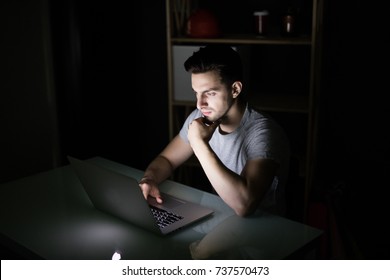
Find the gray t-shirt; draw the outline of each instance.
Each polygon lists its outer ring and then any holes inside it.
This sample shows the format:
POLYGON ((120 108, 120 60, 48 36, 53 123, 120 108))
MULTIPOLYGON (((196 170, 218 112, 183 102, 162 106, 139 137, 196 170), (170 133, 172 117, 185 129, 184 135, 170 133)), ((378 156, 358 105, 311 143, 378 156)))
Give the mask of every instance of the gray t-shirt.
MULTIPOLYGON (((228 168, 238 174, 240 174, 245 165, 248 160, 259 158, 265 158, 272 159, 279 163, 280 167, 277 174, 274 179, 272 186, 266 196, 261 203, 260 207, 267 211, 279 214, 284 214, 285 206, 285 201, 284 186, 287 180, 290 157, 290 153, 289 142, 283 130, 273 119, 266 115, 259 112, 247 105, 243 117, 239 126, 236 130, 228 134, 221 134, 217 128, 209 143, 211 147, 223 164, 228 168)), ((180 131, 180 136, 184 141, 189 142, 187 138, 189 123, 193 120, 202 116, 201 112, 196 108, 187 118, 180 131)))

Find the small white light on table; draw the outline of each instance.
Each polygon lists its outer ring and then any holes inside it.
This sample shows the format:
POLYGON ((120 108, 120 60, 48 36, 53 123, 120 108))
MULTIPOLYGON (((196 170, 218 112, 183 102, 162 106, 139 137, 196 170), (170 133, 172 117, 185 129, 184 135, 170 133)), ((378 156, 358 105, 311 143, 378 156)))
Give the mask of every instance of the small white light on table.
POLYGON ((121 258, 121 254, 117 252, 115 252, 112 257, 112 260, 120 260, 121 258))

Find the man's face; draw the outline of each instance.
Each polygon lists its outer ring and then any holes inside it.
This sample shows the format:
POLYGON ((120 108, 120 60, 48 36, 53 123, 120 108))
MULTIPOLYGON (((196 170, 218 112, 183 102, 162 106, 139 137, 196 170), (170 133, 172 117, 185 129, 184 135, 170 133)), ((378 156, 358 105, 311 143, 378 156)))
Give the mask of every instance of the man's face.
POLYGON ((225 85, 221 83, 219 75, 213 71, 204 73, 192 74, 192 87, 197 99, 197 107, 208 120, 212 122, 216 121, 227 114, 234 100, 232 93, 225 85))

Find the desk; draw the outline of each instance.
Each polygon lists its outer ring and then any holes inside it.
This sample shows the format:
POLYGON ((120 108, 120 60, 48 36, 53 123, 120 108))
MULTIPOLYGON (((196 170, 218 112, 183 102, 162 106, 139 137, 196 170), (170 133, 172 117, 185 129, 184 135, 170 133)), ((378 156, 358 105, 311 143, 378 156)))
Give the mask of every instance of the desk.
MULTIPOLYGON (((89 200, 81 184, 70 166, 65 166, 0 185, 0 232, 3 238, 3 246, 8 246, 12 250, 25 249, 27 259, 36 258, 63 260, 67 259, 82 260, 110 259, 115 251, 121 252, 122 259, 202 259, 206 258, 229 259, 287 259, 296 252, 319 238, 323 232, 315 228, 277 216, 262 212, 247 218, 239 218, 218 196, 168 180, 159 186, 164 192, 173 193, 177 196, 215 209, 215 213, 210 217, 195 224, 166 236, 157 236, 95 209, 89 200)), ((100 157, 96 157, 88 160, 139 180, 144 172, 100 157)))

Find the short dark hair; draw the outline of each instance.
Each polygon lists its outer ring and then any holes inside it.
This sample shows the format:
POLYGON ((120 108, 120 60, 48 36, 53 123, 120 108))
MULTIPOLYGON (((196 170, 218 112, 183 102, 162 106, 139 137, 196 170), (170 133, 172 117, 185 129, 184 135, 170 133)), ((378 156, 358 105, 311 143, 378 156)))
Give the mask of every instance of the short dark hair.
POLYGON ((220 75, 222 83, 230 87, 235 81, 242 81, 243 77, 242 63, 241 58, 238 52, 231 47, 226 45, 209 45, 201 48, 197 51, 185 61, 184 66, 186 71, 192 73, 203 73, 211 71, 216 71, 220 75))

